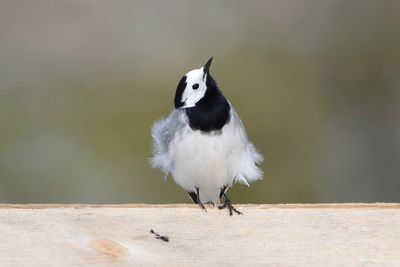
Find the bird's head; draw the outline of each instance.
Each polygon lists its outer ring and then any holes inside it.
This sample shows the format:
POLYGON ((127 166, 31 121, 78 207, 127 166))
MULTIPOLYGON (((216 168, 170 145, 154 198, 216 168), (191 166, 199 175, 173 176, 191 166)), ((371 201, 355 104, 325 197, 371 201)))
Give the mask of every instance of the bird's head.
POLYGON ((195 104, 204 97, 206 93, 208 85, 207 80, 210 77, 209 70, 213 58, 211 57, 204 66, 198 69, 193 70, 187 73, 180 81, 177 87, 174 102, 175 108, 180 109, 193 107, 197 105, 195 104))

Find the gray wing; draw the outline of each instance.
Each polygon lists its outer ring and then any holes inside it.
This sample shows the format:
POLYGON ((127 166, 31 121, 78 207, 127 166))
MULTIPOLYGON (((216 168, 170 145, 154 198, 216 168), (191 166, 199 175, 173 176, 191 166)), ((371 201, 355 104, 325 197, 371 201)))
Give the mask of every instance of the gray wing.
POLYGON ((171 170, 173 163, 172 163, 168 153, 169 151, 169 145, 172 140, 177 132, 183 128, 186 124, 182 111, 178 110, 174 110, 166 119, 163 119, 154 123, 152 127, 153 147, 153 157, 151 160, 151 166, 154 168, 160 168, 167 175, 171 170))

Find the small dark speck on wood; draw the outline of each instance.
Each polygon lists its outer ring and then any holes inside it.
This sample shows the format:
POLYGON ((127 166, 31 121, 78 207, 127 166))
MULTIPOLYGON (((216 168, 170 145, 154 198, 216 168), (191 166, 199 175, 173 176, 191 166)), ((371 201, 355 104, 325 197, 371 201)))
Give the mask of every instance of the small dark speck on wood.
POLYGON ((155 235, 156 239, 160 239, 166 242, 169 242, 169 240, 168 236, 164 235, 160 235, 157 233, 152 229, 151 228, 150 233, 151 233, 155 235))

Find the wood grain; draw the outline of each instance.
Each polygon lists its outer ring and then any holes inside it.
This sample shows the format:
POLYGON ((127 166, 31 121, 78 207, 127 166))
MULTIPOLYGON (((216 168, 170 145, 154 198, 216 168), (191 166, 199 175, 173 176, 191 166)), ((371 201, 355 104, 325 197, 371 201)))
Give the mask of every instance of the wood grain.
POLYGON ((128 204, 124 205, 32 204, 18 205, 0 204, 0 266, 400 266, 400 204, 395 203, 357 204, 289 204, 267 205, 236 205, 245 215, 228 216, 227 210, 222 211, 209 207, 207 214, 194 205, 162 205, 128 204), (150 229, 169 237, 169 242, 162 241, 149 232, 150 229))

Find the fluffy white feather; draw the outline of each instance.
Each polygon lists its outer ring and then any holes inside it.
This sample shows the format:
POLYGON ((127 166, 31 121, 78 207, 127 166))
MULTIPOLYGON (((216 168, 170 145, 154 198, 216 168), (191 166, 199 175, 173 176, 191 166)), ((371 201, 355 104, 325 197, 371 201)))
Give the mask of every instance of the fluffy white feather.
POLYGON ((256 166, 263 161, 262 155, 256 151, 255 147, 249 141, 242 123, 235 111, 231 108, 229 122, 219 131, 211 133, 205 133, 191 129, 188 123, 186 115, 183 110, 174 110, 169 117, 154 124, 152 128, 152 133, 154 141, 154 156, 151 161, 151 166, 160 168, 167 176, 169 172, 176 183, 188 191, 195 192, 197 188, 201 188, 200 193, 200 199, 205 203, 210 201, 214 203, 219 203, 219 196, 221 188, 225 186, 231 187, 235 181, 247 185, 252 182, 262 178, 263 172, 256 166))

